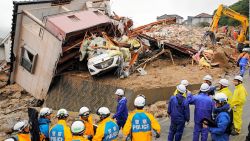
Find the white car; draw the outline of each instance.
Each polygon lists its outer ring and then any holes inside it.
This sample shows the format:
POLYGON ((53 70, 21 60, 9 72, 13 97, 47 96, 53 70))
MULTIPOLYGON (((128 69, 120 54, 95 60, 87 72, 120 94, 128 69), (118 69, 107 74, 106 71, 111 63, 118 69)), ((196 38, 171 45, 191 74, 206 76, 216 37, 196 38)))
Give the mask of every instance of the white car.
POLYGON ((101 54, 97 56, 93 57, 89 59, 87 64, 88 68, 89 71, 91 75, 95 75, 103 73, 112 69, 116 68, 120 65, 121 59, 122 57, 119 55, 110 56, 108 53, 104 53, 102 54, 101 54))

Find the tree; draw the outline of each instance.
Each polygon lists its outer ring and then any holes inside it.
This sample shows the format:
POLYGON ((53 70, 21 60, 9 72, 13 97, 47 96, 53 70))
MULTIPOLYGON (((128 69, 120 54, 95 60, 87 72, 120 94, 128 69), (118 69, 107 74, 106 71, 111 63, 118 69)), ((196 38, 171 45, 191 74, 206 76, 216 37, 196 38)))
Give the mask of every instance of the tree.
MULTIPOLYGON (((231 9, 243 15, 244 15, 249 18, 248 15, 249 17, 249 0, 239 0, 239 1, 228 7, 231 9)), ((220 20, 219 22, 219 26, 229 25, 230 26, 236 26, 240 25, 240 22, 238 21, 223 15, 220 20)), ((215 13, 217 9, 213 12, 215 13)))

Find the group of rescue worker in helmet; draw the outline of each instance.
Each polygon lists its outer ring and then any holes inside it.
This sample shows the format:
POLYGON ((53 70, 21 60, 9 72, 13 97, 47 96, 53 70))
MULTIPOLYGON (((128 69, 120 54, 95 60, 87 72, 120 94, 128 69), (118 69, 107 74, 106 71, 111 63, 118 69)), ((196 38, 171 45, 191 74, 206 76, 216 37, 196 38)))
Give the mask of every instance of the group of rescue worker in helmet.
MULTIPOLYGON (((229 89, 229 80, 225 79, 221 79, 219 82, 219 86, 216 87, 212 85, 213 80, 210 75, 205 75, 198 94, 193 94, 188 88, 190 83, 186 80, 182 80, 176 89, 168 102, 167 115, 171 122, 170 123, 169 132, 167 140, 170 141, 181 141, 185 126, 190 122, 190 110, 189 105, 194 105, 194 120, 193 141, 208 141, 209 131, 213 141, 229 141, 229 135, 240 135, 242 124, 242 114, 244 105, 248 94, 243 84, 243 77, 239 75, 233 79, 233 84, 236 86, 233 94, 229 89)), ((143 95, 138 95, 134 100, 135 110, 129 113, 127 106, 127 100, 123 89, 118 89, 114 92, 117 98, 117 106, 116 113, 112 116, 108 107, 99 107, 96 112, 100 119, 98 123, 94 123, 90 109, 87 107, 82 107, 79 111, 79 119, 75 121, 69 126, 67 125, 67 121, 69 114, 66 109, 61 109, 57 111, 56 117, 58 120, 55 125, 51 126, 52 110, 46 107, 41 108, 38 119, 40 132, 40 141, 86 141, 90 140, 95 141, 111 141, 122 140, 126 141, 130 140, 135 141, 149 141, 153 140, 153 137, 160 138, 161 130, 161 126, 153 115, 143 110, 146 103, 146 97, 143 95)), ((12 129, 18 133, 16 135, 5 140, 6 141, 31 141, 30 129, 28 121, 24 120, 16 123, 12 129)))

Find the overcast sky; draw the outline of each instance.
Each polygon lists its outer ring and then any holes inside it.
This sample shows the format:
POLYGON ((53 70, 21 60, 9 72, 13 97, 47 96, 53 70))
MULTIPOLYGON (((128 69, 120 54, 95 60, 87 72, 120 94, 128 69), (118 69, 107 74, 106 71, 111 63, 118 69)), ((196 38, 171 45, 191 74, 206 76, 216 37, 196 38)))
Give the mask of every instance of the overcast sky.
MULTIPOLYGON (((198 14, 203 12, 207 13, 212 14, 215 8, 216 9, 217 8, 219 4, 230 5, 238 1, 239 0, 111 0, 111 6, 112 10, 116 12, 117 14, 121 16, 125 16, 129 17, 133 19, 135 25, 137 26, 149 23, 155 21, 157 16, 160 16, 164 14, 177 14, 181 16, 185 19, 189 16, 194 16, 198 14)), ((0 37, 3 38, 9 32, 10 32, 12 16, 12 0, 1 0, 0 3, 0 37)))

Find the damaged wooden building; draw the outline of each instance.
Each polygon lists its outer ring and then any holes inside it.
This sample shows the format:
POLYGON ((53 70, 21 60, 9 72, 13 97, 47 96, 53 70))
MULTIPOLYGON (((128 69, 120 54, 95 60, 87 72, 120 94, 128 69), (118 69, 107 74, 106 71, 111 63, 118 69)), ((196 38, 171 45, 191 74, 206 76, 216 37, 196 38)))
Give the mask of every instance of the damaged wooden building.
POLYGON ((101 29, 108 32, 110 29, 111 22, 108 16, 110 11, 109 0, 91 0, 93 1, 81 0, 38 0, 36 1, 13 1, 13 6, 14 4, 11 38, 13 42, 11 46, 11 67, 10 71, 11 73, 9 83, 16 83, 18 84, 38 99, 44 99, 47 93, 55 75, 59 74, 72 65, 78 60, 79 54, 79 47, 83 38, 90 29, 92 33, 101 29))

